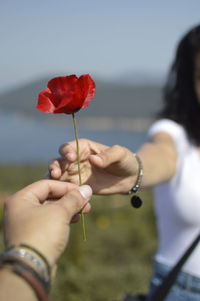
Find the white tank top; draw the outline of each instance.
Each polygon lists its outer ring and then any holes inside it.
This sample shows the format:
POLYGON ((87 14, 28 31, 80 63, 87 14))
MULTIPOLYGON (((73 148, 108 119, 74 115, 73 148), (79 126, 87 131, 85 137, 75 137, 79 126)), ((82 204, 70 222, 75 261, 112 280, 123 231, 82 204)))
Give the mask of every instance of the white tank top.
MULTIPOLYGON (((186 249, 191 243, 199 232, 200 228, 200 153, 198 149, 188 141, 187 135, 183 127, 175 122, 167 119, 163 119, 154 123, 149 130, 149 137, 151 137, 155 134, 161 132, 168 133, 173 138, 177 153, 177 164, 175 176, 171 180, 157 186, 153 189, 155 200, 155 210, 157 222, 159 241, 158 249, 155 256, 155 259, 160 262, 171 266, 175 264, 182 255, 186 249)), ((195 276, 200 277, 200 242, 183 267, 183 271, 187 272, 195 276)))

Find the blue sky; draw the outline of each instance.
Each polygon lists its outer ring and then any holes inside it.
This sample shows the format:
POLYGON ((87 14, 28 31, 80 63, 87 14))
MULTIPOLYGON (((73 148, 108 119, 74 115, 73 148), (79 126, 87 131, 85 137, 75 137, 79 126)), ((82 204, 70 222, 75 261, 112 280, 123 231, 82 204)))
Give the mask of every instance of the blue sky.
POLYGON ((200 0, 145 0, 70 0, 60 0, 55 1, 49 0, 1 0, 0 7, 0 35, 1 41, 0 54, 0 90, 8 88, 49 74, 54 75, 61 75, 73 73, 79 74, 88 73, 108 79, 115 78, 126 72, 147 72, 152 74, 165 73, 171 61, 177 41, 191 26, 200 23, 200 0))

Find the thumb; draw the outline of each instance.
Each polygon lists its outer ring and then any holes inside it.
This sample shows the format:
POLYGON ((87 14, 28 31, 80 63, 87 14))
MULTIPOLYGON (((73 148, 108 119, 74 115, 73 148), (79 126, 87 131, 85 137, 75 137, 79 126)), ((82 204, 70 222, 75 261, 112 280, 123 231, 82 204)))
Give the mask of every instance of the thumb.
POLYGON ((100 168, 105 168, 114 163, 120 162, 125 156, 126 152, 126 149, 123 147, 116 145, 113 146, 108 148, 102 152, 101 152, 96 155, 90 155, 89 159, 91 163, 92 164, 100 168))
POLYGON ((88 185, 83 185, 79 187, 72 190, 62 197, 59 201, 59 202, 66 210, 67 217, 69 218, 69 222, 73 216, 81 211, 81 210, 90 199, 92 196, 92 190, 90 186, 88 185))

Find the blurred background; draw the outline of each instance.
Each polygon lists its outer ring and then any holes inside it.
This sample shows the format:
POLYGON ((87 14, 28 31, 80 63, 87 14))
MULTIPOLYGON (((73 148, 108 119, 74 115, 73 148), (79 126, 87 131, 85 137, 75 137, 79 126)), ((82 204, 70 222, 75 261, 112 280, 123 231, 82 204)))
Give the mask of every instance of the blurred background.
POLYGON ((174 53, 176 45, 181 36, 192 26, 199 22, 200 1, 196 0, 141 1, 131 0, 73 1, 61 0, 56 2, 51 0, 36 1, 22 0, 17 1, 9 0, 2 0, 0 4, 1 65, 0 80, 0 139, 1 143, 0 154, 0 162, 13 161, 22 162, 39 161, 46 162, 57 154, 58 145, 73 138, 71 116, 52 115, 48 116, 36 111, 37 96, 39 91, 45 88, 48 80, 53 77, 74 74, 78 75, 89 73, 97 83, 97 94, 90 107, 78 113, 79 135, 111 144, 120 143, 135 149, 146 138, 144 133, 161 105, 161 89, 174 53))
MULTIPOLYGON (((189 28, 199 23, 200 0, 137 1, 133 0, 85 0, 67 1, 37 0, 33 1, 25 0, 2 0, 0 4, 0 34, 1 40, 0 71, 0 192, 2 197, 43 176, 46 170, 47 163, 52 157, 56 157, 59 145, 74 138, 71 115, 45 115, 35 109, 38 94, 52 77, 73 74, 79 75, 89 73, 96 82, 97 93, 90 106, 77 114, 79 136, 96 140, 109 145, 120 144, 130 148, 135 151, 146 138, 148 128, 162 104, 162 88, 178 41, 189 28)), ((117 196, 110 198, 110 202, 103 202, 105 198, 94 198, 94 206, 93 213, 87 217, 88 229, 88 240, 86 244, 82 242, 80 225, 74 226, 71 245, 61 261, 58 279, 53 290, 53 295, 56 300, 82 300, 91 301, 120 299, 123 292, 147 290, 149 277, 151 272, 151 257, 156 245, 156 238, 151 193, 144 190, 146 202, 140 211, 131 210, 128 199, 117 196)))

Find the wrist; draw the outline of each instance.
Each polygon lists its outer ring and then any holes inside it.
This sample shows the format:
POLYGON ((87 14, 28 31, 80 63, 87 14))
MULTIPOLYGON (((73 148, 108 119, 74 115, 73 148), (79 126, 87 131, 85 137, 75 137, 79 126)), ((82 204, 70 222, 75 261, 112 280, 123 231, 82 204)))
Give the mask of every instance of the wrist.
POLYGON ((134 184, 129 191, 128 194, 137 193, 142 187, 142 181, 144 173, 143 166, 142 162, 139 156, 135 153, 133 154, 134 156, 136 161, 137 167, 135 174, 134 180, 134 184))
POLYGON ((134 194, 131 198, 131 205, 135 208, 140 208, 142 204, 142 202, 141 198, 137 195, 136 195, 137 193, 141 188, 144 171, 143 173, 143 165, 141 160, 139 156, 135 153, 134 155, 135 159, 137 162, 138 169, 137 172, 135 179, 134 186, 130 189, 128 193, 129 195, 134 194))
POLYGON ((52 270, 49 262, 46 258, 40 251, 33 247, 29 245, 25 244, 20 244, 18 245, 12 245, 8 247, 7 246, 6 252, 1 255, 0 254, 0 259, 3 258, 4 260, 5 256, 9 261, 9 258, 15 258, 22 261, 26 264, 27 264, 32 268, 46 281, 50 281, 51 277, 51 270, 52 270))

